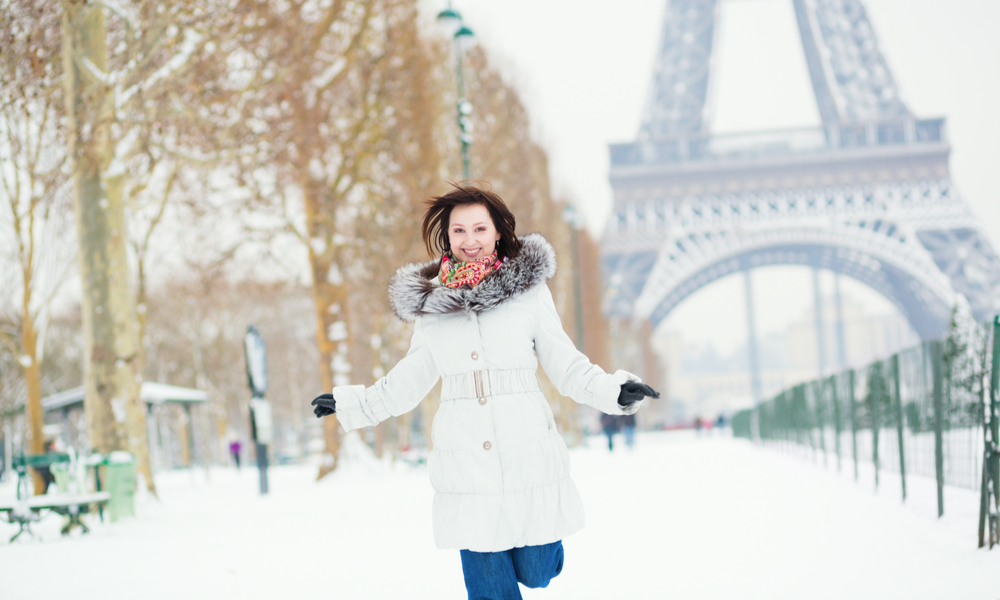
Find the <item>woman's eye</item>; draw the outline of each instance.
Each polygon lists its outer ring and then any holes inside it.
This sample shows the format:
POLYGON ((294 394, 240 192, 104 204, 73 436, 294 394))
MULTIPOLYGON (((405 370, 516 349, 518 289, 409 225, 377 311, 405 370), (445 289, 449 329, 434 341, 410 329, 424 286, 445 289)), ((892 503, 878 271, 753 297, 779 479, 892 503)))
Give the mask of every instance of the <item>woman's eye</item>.
POLYGON ((478 233, 479 232, 481 232, 485 231, 485 227, 479 227, 481 228, 477 228, 478 233))

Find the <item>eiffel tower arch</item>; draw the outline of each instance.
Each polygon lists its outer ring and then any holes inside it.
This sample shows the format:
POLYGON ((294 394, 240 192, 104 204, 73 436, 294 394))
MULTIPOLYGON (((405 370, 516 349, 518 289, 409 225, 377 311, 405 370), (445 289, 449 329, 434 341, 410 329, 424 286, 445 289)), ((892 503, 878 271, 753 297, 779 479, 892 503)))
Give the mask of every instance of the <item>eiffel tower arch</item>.
POLYGON ((1000 311, 1000 259, 952 183, 949 168, 950 147, 944 118, 916 118, 904 104, 860 0, 791 0, 822 125, 818 127, 732 135, 711 135, 704 121, 718 6, 718 0, 668 0, 652 83, 637 141, 610 145, 610 178, 615 205, 601 243, 605 282, 604 310, 611 318, 649 322, 654 328, 689 295, 721 277, 767 265, 802 265, 828 269, 868 284, 896 305, 922 339, 942 336, 954 304, 965 301, 979 320, 1000 311))

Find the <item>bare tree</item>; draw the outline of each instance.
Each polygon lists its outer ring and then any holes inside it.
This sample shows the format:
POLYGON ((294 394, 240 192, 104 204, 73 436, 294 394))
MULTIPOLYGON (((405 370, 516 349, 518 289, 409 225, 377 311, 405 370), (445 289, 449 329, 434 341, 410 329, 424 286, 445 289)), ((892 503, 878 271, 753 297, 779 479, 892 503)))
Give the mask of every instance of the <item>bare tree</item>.
MULTIPOLYGON (((5 211, 0 220, 0 241, 12 247, 18 278, 3 288, 20 296, 2 298, 4 309, 12 309, 7 321, 13 328, 0 327, 0 340, 17 360, 23 373, 31 453, 44 451, 42 428, 44 419, 41 403, 41 372, 44 343, 44 325, 51 302, 71 271, 72 259, 65 220, 68 175, 61 117, 63 97, 60 79, 62 72, 58 61, 59 9, 50 3, 24 1, 13 3, 0 12, 0 39, 4 39, 4 48, 0 55, 0 195, 5 211)), ((34 473, 36 493, 41 493, 45 487, 38 473, 34 473)))
MULTIPOLYGON (((85 406, 88 419, 88 438, 92 447, 102 453, 126 448, 136 456, 140 465, 148 465, 145 413, 140 396, 141 373, 137 361, 139 352, 133 291, 131 287, 126 244, 126 225, 122 193, 124 172, 115 158, 114 124, 117 95, 110 83, 106 31, 102 5, 66 0, 62 6, 62 52, 70 155, 73 163, 74 205, 76 215, 83 297, 84 330, 87 341, 85 406)), ((152 484, 151 473, 147 472, 147 483, 152 484)))
MULTIPOLYGON (((321 381, 324 389, 350 382, 352 340, 349 293, 355 270, 351 268, 354 248, 364 246, 355 230, 360 217, 381 201, 385 179, 392 179, 397 167, 392 131, 409 127, 406 105, 415 88, 399 83, 420 81, 413 69, 425 64, 409 59, 425 51, 417 27, 417 13, 415 0, 338 0, 324 4, 291 1, 283 5, 240 1, 232 12, 236 31, 225 51, 240 68, 231 73, 232 81, 242 81, 241 112, 233 138, 243 150, 239 158, 241 184, 253 191, 259 206, 275 207, 283 231, 292 235, 306 252, 311 276, 321 381)), ((336 468, 340 441, 336 418, 324 420, 326 456, 319 478, 336 468)))
POLYGON ((90 3, 68 0, 63 2, 63 58, 67 94, 72 100, 67 109, 73 161, 81 272, 84 283, 84 328, 92 350, 88 352, 87 403, 93 446, 100 450, 127 448, 134 453, 150 490, 155 492, 146 444, 145 409, 138 397, 144 363, 141 330, 145 319, 137 313, 128 264, 129 216, 134 219, 150 202, 146 192, 155 199, 144 231, 131 239, 139 265, 139 307, 144 307, 146 255, 152 231, 159 225, 184 160, 194 156, 185 134, 198 118, 177 110, 177 97, 206 91, 201 77, 212 60, 201 61, 194 69, 192 57, 208 55, 208 16, 218 14, 222 6, 211 1, 174 4, 139 2, 122 7, 110 2, 90 3))
POLYGON ((310 290, 303 285, 290 282, 233 281, 215 271, 193 271, 190 277, 166 280, 150 289, 149 300, 150 305, 148 370, 151 376, 180 385, 196 386, 209 392, 210 403, 194 415, 200 433, 196 433, 206 463, 222 449, 220 435, 232 434, 245 440, 249 434, 247 403, 249 394, 243 357, 243 338, 248 322, 259 328, 268 345, 270 383, 268 396, 273 405, 278 449, 284 448, 285 437, 300 436, 305 429, 306 417, 313 417, 304 395, 319 387, 318 373, 304 366, 315 362, 314 334, 310 322, 300 317, 309 312, 311 303, 310 290), (210 433, 204 422, 215 418, 215 434, 210 433))
MULTIPOLYGON (((217 122, 208 115, 206 107, 222 105, 232 94, 217 85, 225 70, 225 57, 216 53, 212 33, 226 7, 213 0, 177 4, 137 2, 115 11, 118 26, 109 31, 109 43, 116 46, 115 77, 123 80, 116 103, 116 126, 119 130, 116 152, 126 173, 122 194, 129 225, 129 246, 136 265, 136 286, 139 339, 144 340, 147 320, 146 301, 151 255, 154 251, 153 236, 169 218, 168 211, 174 205, 200 205, 200 195, 205 193, 204 175, 221 164, 225 156, 225 141, 217 138, 222 131, 217 122)), ((140 344, 140 370, 145 366, 144 344, 140 344)))

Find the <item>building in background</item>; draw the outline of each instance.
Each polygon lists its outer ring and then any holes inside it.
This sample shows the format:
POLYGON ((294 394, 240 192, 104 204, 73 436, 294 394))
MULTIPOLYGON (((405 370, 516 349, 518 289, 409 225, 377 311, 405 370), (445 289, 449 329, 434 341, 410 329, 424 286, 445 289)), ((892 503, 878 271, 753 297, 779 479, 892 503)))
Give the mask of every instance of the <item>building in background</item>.
MULTIPOLYGON (((653 335, 653 344, 664 373, 666 405, 656 412, 655 418, 666 425, 689 423, 695 418, 713 419, 720 413, 728 414, 752 404, 750 361, 746 343, 739 344, 730 354, 721 355, 712 344, 700 346, 686 341, 676 331, 662 330, 653 335)), ((768 398, 792 385, 815 378, 818 373, 817 343, 814 313, 810 307, 789 323, 783 331, 763 334, 759 336, 763 398, 768 398)), ((845 368, 861 366, 919 342, 919 338, 901 314, 877 314, 867 313, 863 304, 845 295, 842 301, 845 347, 845 368)), ((829 366, 826 375, 841 370, 837 345, 835 303, 831 298, 823 302, 826 352, 829 366)))

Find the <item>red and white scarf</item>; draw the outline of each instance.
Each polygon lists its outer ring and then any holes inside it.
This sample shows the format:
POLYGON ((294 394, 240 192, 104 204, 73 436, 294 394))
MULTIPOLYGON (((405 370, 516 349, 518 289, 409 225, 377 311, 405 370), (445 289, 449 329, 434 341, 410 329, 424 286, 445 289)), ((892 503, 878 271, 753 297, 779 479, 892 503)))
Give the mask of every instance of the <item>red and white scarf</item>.
POLYGON ((496 250, 492 255, 476 260, 464 262, 454 261, 446 254, 442 259, 438 279, 441 285, 452 288, 458 288, 464 285, 474 287, 485 277, 502 266, 506 259, 498 259, 496 250))

